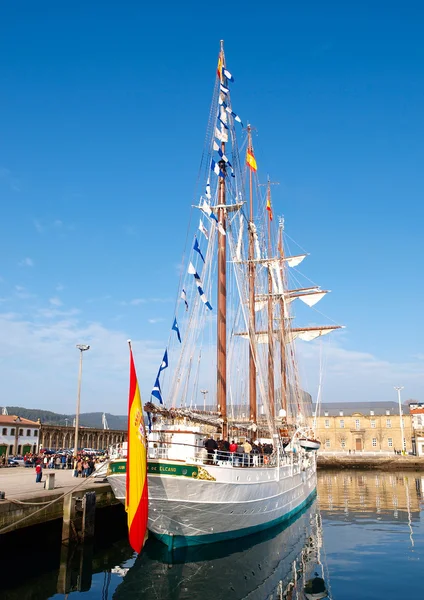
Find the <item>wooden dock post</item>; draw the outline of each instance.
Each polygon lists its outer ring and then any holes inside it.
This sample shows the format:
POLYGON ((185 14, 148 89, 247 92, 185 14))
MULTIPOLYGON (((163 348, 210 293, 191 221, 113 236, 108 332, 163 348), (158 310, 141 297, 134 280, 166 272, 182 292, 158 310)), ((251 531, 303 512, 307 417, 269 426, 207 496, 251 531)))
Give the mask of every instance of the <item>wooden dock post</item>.
POLYGON ((57 583, 57 593, 65 595, 74 592, 82 592, 90 590, 92 581, 92 572, 93 544, 89 542, 86 544, 62 544, 61 550, 60 567, 57 583))
POLYGON ((81 532, 83 541, 94 537, 95 523, 96 497, 95 491, 85 492, 82 503, 82 509, 83 513, 82 518, 82 525, 81 532))
POLYGON ((63 509, 62 544, 68 544, 72 542, 81 542, 94 537, 95 524, 96 492, 91 491, 85 493, 83 497, 78 496, 79 492, 71 494, 64 498, 63 509))

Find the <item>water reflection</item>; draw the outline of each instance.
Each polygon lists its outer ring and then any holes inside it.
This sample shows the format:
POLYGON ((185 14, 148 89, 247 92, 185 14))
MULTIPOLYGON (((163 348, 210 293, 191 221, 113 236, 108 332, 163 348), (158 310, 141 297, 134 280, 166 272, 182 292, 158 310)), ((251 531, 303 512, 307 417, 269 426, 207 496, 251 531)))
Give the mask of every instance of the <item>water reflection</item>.
POLYGON ((178 600, 202 598, 206 595, 225 600, 303 600, 311 598, 335 598, 346 600, 390 598, 402 597, 402 590, 420 596, 419 576, 416 570, 424 556, 424 532, 420 520, 423 499, 424 477, 415 473, 337 472, 319 472, 318 485, 318 500, 285 527, 275 528, 256 535, 229 542, 177 550, 170 556, 165 546, 153 539, 149 539, 142 554, 135 561, 127 540, 125 512, 121 506, 112 514, 99 510, 95 544, 73 547, 60 547, 60 528, 36 530, 31 539, 9 536, 6 544, 0 544, 0 600, 41 600, 74 597, 83 592, 85 600, 159 600, 178 600), (23 549, 17 558, 12 553, 13 547, 23 549), (399 580, 399 591, 395 591, 395 575, 399 580))
POLYGON ((424 487, 424 478, 417 474, 406 474, 342 471, 344 472, 321 472, 318 481, 318 490, 319 504, 321 511, 332 514, 335 519, 337 514, 340 519, 361 519, 378 517, 379 520, 389 521, 419 521, 422 498, 422 491, 424 487))
POLYGON ((354 471, 330 472, 319 473, 318 496, 325 538, 326 564, 331 577, 331 588, 335 598, 346 600, 381 600, 422 596, 422 579, 420 566, 424 557, 424 527, 421 517, 424 479, 421 473, 407 472, 390 473, 354 471))
POLYGON ((213 594, 214 600, 248 598, 253 600, 306 598, 327 598, 327 593, 319 595, 318 588, 323 589, 318 578, 322 578, 323 570, 320 564, 320 548, 321 544, 320 523, 316 501, 309 508, 285 527, 275 528, 259 534, 223 543, 180 549, 169 554, 165 546, 151 539, 114 593, 113 600, 158 599, 180 600, 200 598, 209 593, 213 594), (308 582, 313 596, 298 595, 308 582))
POLYGON ((126 515, 122 505, 99 511, 96 517, 96 538, 94 542, 81 545, 61 546, 61 523, 57 521, 34 527, 29 530, 21 530, 2 537, 0 547, 0 600, 46 600, 59 594, 65 597, 72 592, 89 592, 93 598, 104 598, 97 593, 98 582, 106 577, 105 572, 109 572, 117 565, 121 565, 132 558, 134 554, 127 541, 126 515))

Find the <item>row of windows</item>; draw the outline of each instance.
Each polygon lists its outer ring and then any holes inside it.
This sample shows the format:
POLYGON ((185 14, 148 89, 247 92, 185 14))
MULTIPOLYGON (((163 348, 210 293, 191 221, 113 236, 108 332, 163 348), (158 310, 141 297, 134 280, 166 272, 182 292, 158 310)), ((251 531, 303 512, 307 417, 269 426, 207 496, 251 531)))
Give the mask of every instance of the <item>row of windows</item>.
MULTIPOLYGON (((9 434, 7 428, 2 428, 2 435, 14 435, 16 434, 16 430, 15 428, 11 428, 9 434)), ((32 435, 35 437, 39 436, 38 435, 38 431, 37 429, 33 430, 33 434, 30 429, 26 429, 26 436, 30 436, 32 435)), ((19 437, 24 435, 24 429, 19 429, 19 434, 18 432, 19 437)))
MULTIPOLYGON (((387 416, 391 415, 391 413, 390 409, 387 409, 385 412, 385 413, 387 416)), ((372 410, 370 410, 370 416, 374 416, 375 414, 376 413, 372 410)), ((339 411, 339 416, 344 416, 344 415, 343 411, 339 411)), ((324 416, 329 416, 329 415, 328 411, 325 411, 324 414, 324 416)))
MULTIPOLYGON (((355 429, 359 430, 360 428, 360 419, 355 419, 355 429)), ((371 418, 370 422, 371 428, 376 428, 376 420, 371 418)), ((340 419, 339 423, 339 427, 341 428, 345 428, 345 423, 344 419, 340 419)), ((386 419, 386 425, 387 429, 392 427, 391 419, 386 419)), ((325 419, 325 428, 330 428, 330 419, 325 419)), ((402 419, 402 426, 404 426, 404 419, 402 419)))
MULTIPOLYGON (((331 443, 330 439, 325 439, 325 444, 326 448, 330 448, 331 447, 331 443)), ((393 447, 393 438, 389 438, 387 439, 388 447, 393 447)), ((377 438, 372 438, 372 447, 376 448, 377 446, 377 438)), ((341 439, 340 444, 342 448, 346 448, 346 441, 345 439, 341 439)), ((406 448, 406 441, 404 437, 404 448, 406 448)))

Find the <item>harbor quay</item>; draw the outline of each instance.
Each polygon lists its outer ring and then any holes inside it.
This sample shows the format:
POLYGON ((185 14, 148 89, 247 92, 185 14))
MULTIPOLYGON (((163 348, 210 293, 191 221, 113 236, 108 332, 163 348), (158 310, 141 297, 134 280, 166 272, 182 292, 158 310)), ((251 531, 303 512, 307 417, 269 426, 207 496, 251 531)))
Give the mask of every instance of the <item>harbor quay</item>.
POLYGON ((393 454, 365 453, 345 454, 347 453, 319 453, 317 459, 317 468, 322 470, 329 469, 337 470, 352 469, 392 471, 419 471, 424 470, 424 456, 397 455, 393 454))
MULTIPOLYGON (((64 523, 62 539, 65 543, 68 538, 76 537, 74 521, 81 520, 81 515, 87 512, 88 518, 87 522, 92 521, 96 510, 118 504, 108 483, 104 483, 102 478, 89 477, 86 479, 74 478, 71 470, 53 470, 51 474, 45 469, 41 483, 36 483, 36 475, 33 469, 21 467, 5 468, 0 470, 0 537, 10 532, 58 519, 62 519, 64 523), (86 498, 90 499, 91 510, 85 510, 86 498), (45 482, 49 482, 53 489, 46 489, 45 482), (53 474, 54 484, 50 479, 53 474), (79 505, 84 505, 84 511, 79 505)), ((91 528, 86 524, 87 532, 91 528)))

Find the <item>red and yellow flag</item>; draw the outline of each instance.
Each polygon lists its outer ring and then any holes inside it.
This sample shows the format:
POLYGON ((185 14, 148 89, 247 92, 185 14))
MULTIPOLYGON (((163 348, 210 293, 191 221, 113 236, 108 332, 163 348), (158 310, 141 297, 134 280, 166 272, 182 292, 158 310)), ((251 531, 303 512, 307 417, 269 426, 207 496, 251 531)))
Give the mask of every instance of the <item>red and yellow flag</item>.
POLYGON ((219 56, 217 68, 217 74, 220 79, 222 79, 222 62, 221 53, 219 56))
POLYGON ((257 170, 257 165, 255 157, 253 151, 253 149, 249 149, 247 150, 246 159, 246 163, 252 171, 256 172, 257 170))
POLYGON ((132 350, 130 345, 130 378, 128 420, 128 444, 126 490, 126 509, 128 517, 129 542, 134 551, 140 553, 143 547, 147 531, 148 507, 147 455, 147 447, 140 393, 133 358, 132 350))
POLYGON ((273 215, 271 201, 270 197, 268 195, 267 200, 266 209, 269 213, 269 218, 271 222, 273 219, 273 215))

